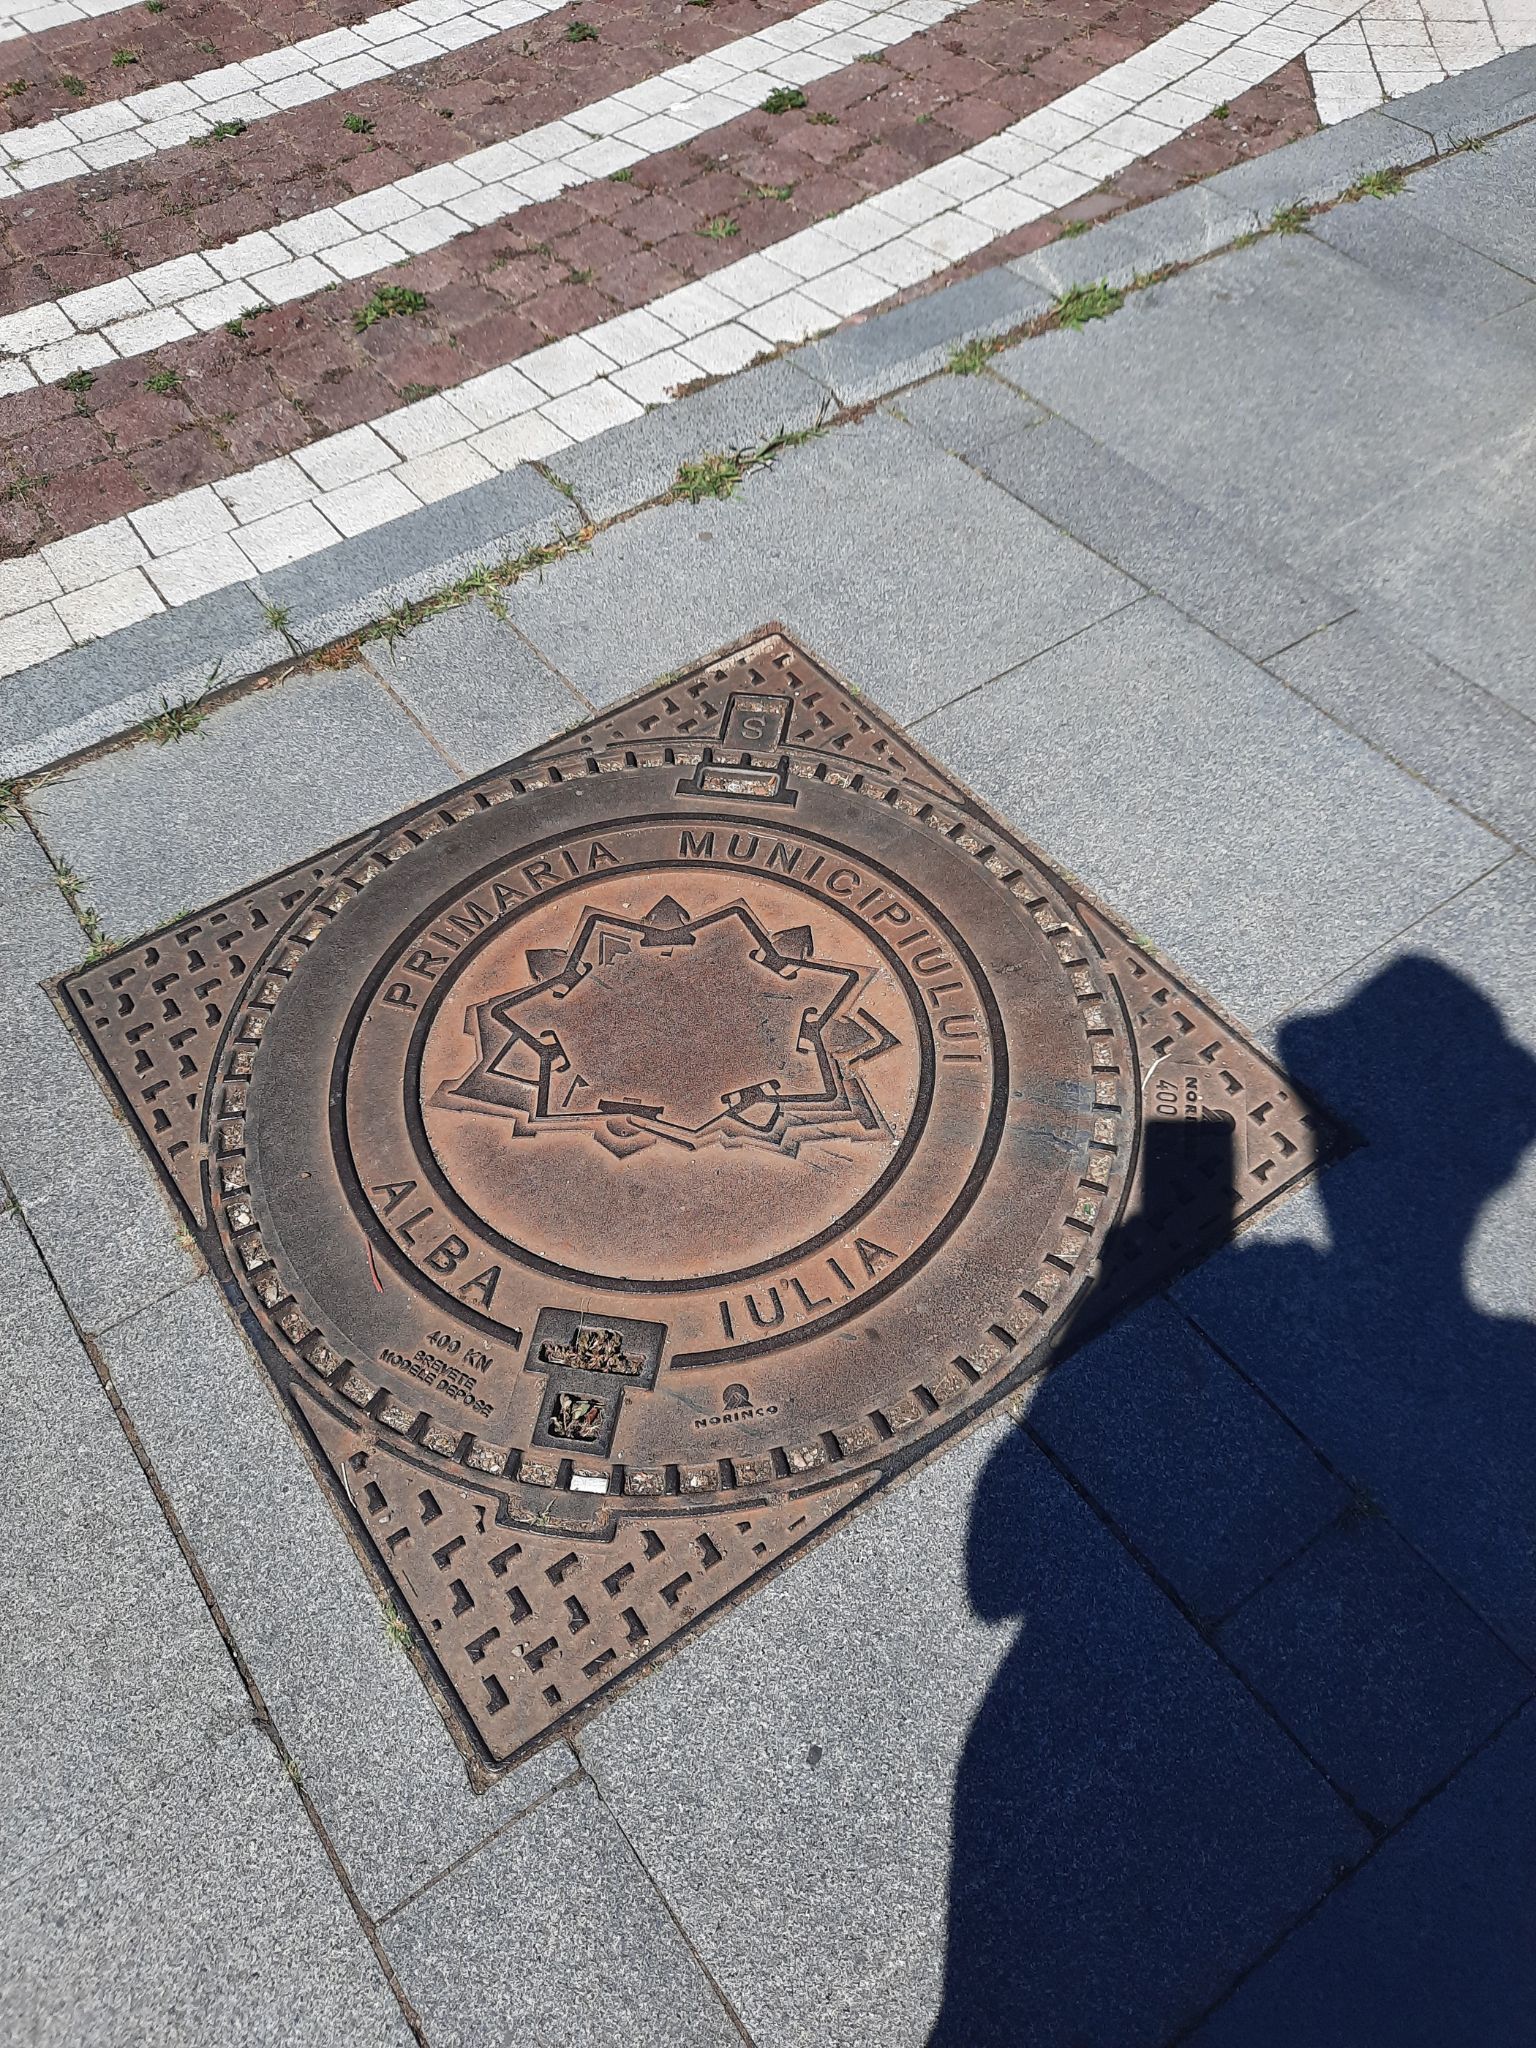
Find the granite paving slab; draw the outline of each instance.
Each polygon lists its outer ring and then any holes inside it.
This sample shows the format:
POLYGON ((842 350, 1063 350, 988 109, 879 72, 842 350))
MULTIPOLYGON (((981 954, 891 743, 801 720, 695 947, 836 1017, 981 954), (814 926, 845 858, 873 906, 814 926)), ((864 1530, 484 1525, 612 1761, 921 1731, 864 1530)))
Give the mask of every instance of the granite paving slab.
POLYGON ((415 2039, 266 1735, 250 1729, 212 1745, 151 1794, 124 1804, 22 1881, 0 1889, 7 1967, 0 1975, 0 2033, 33 2048, 202 2048, 211 2038, 241 2048, 346 2042, 349 2048, 410 2048, 415 2039))
POLYGON ((533 1810, 390 1917, 380 1931, 386 1948, 435 2048, 499 2048, 522 2039, 546 2048, 587 2048, 594 2040, 622 2041, 634 2048, 739 2048, 741 2033, 647 1879, 610 1811, 587 1779, 553 1792, 533 1810))
POLYGON ((1211 991, 1251 1022, 1277 1018, 1315 987, 1494 866, 1505 852, 1501 843, 1287 692, 1257 667, 1160 599, 1146 598, 914 727, 985 799, 1023 820, 1066 866, 1120 908, 1150 941, 1186 963, 1211 991))
POLYGON ((1013 1425, 1001 1421, 883 1500, 755 1602, 676 1655, 645 1691, 620 1700, 577 1744, 616 1816, 754 2040, 784 2044, 1014 2044, 1022 2011, 1039 2045, 1161 2043, 1208 2004, 1365 1846, 1365 1832, 1287 1738, 1117 1544, 1090 1507, 1013 1425))
POLYGON ((1536 1820, 1536 1715, 1529 1709, 1347 1882, 1191 2037, 1191 2048, 1348 2048, 1388 2040, 1397 2048, 1526 2048, 1536 1996, 1536 1962, 1528 1936, 1536 1820))

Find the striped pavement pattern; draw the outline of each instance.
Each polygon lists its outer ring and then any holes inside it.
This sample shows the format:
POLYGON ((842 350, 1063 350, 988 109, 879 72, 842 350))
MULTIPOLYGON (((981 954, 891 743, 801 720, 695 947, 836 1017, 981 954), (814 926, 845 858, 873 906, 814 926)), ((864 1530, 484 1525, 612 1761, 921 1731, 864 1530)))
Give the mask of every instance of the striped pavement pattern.
POLYGON ((422 62, 558 10, 567 0, 407 0, 407 4, 251 57, 0 135, 0 198, 17 189, 35 189, 90 170, 104 169, 206 136, 219 123, 249 123, 422 62))
MULTIPOLYGON (((1359 0, 1219 0, 1197 11, 1177 0, 1056 0, 1049 13, 1000 0, 829 0, 798 10, 737 7, 764 24, 545 120, 521 124, 511 103, 498 139, 319 208, 278 208, 261 225, 0 316, 0 451, 13 480, 0 497, 0 675, 322 550, 610 427, 976 261, 1048 240, 1068 208, 1084 219, 1177 183, 1187 137, 1239 154, 1244 109, 1359 12, 1359 0), (447 344, 431 360, 444 373, 330 430, 297 400, 280 451, 253 462, 199 443, 204 470, 177 488, 182 430, 157 445, 145 420, 154 399, 191 380, 258 305, 282 305, 288 357, 333 347, 396 283, 409 299, 469 292, 442 264, 515 214, 563 224, 574 254, 609 255, 617 231, 573 202, 646 174, 634 216, 677 231, 633 244, 644 256, 606 300, 579 282, 561 289, 562 304, 607 306, 605 317, 521 323, 490 362, 447 344), (118 459, 77 471, 80 503, 69 505, 71 478, 28 476, 29 448, 65 451, 94 424, 98 370, 114 447, 134 427, 169 487, 127 486, 127 509, 92 519, 118 459), (726 169, 759 178, 750 250, 730 251, 734 219, 682 226, 666 217, 678 189, 722 190, 726 169), (830 133, 865 108, 865 81, 883 109, 866 145, 830 133), (775 91, 795 104, 792 129, 756 111, 775 91), (132 358, 152 352, 158 369, 131 390, 132 358), (900 60, 895 83, 855 67, 900 60), (803 181, 770 182, 790 153, 803 181), (46 485, 54 530, 31 509, 46 485), (802 211, 817 186, 833 205, 802 211), (827 108, 806 104, 825 81, 827 108), (936 145, 923 125, 948 121, 936 145), (715 153, 699 170, 699 138, 715 153)), ((428 14, 494 36, 493 6, 458 11, 457 0, 415 0, 285 46, 324 93, 346 89, 324 69, 350 60, 329 38, 428 14)), ((127 161, 81 175, 133 183, 143 166, 127 161)), ((23 220, 35 194, 0 199, 0 222, 23 220)), ((591 29, 601 38, 606 0, 590 0, 591 29)), ((514 261, 544 263, 549 245, 535 242, 514 261)), ((489 253, 477 277, 507 259, 489 253)))
POLYGON ((367 192, 340 205, 299 215, 259 232, 0 318, 0 393, 155 349, 197 331, 208 331, 250 308, 285 303, 426 251, 574 186, 632 166, 739 116, 778 87, 801 87, 975 4, 975 0, 889 0, 882 6, 835 0, 583 107, 560 119, 367 192))

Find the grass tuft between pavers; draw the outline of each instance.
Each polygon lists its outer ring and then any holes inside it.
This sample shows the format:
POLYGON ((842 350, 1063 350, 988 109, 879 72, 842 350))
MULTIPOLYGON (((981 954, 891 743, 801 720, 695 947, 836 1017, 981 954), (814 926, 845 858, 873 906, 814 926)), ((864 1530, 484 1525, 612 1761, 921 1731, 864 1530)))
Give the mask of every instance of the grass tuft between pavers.
POLYGON ((378 288, 368 300, 353 313, 353 324, 355 331, 362 332, 384 319, 421 313, 428 309, 429 302, 425 294, 412 288, 398 285, 385 285, 378 288))
POLYGON ((707 452, 680 464, 666 502, 683 500, 691 503, 728 498, 753 470, 769 466, 784 449, 799 446, 821 435, 827 428, 830 400, 810 426, 793 430, 782 427, 753 447, 707 452))
POLYGON ((1077 330, 1092 321, 1109 317, 1123 305, 1126 295, 1124 290, 1101 280, 1097 283, 1072 286, 1054 301, 1051 311, 1051 320, 1056 326, 1077 330))
POLYGON ((953 375, 967 376, 979 373, 991 358, 998 354, 1007 345, 1003 339, 982 337, 971 340, 955 348, 950 356, 947 367, 953 375))

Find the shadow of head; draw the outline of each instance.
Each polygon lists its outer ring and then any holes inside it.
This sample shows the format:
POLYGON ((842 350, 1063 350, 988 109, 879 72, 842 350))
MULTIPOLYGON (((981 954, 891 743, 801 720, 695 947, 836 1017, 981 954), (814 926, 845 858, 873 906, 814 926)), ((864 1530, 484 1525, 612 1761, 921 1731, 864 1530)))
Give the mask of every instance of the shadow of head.
MULTIPOLYGON (((1334 1010, 1295 1019, 1280 1030, 1277 1047, 1284 1067, 1356 1123, 1379 1156, 1379 1171, 1369 1177, 1376 1198, 1396 1215, 1414 1214, 1443 1240, 1465 1237, 1480 1206, 1509 1179, 1536 1136, 1536 1056, 1510 1036, 1498 1007, 1461 976, 1430 958, 1411 955, 1395 962, 1334 1010)), ((1324 1173, 1319 1187, 1330 1209, 1359 1184, 1353 1179, 1324 1173)))

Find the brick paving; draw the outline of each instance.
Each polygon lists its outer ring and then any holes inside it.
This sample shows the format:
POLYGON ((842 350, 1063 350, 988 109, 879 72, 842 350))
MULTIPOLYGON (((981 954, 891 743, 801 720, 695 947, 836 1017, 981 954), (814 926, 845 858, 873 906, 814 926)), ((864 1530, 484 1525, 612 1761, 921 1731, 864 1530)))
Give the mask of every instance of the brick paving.
MULTIPOLYGON (((220 329, 96 371, 88 389, 36 388, 8 400, 0 441, 9 489, 0 506, 0 549, 16 554, 295 449, 637 307, 951 157, 1139 50, 1195 11, 1188 0, 1066 0, 1022 14, 1013 0, 986 0, 869 63, 856 63, 809 86, 807 108, 778 117, 751 111, 698 141, 636 164, 627 179, 593 181, 391 269, 388 280, 425 294, 427 308, 356 331, 353 318, 379 285, 375 274, 252 318, 238 336, 220 329)), ((327 137, 358 145, 318 177, 208 199, 190 215, 148 217, 179 235, 178 251, 269 220, 279 192, 282 216, 381 183, 430 161, 552 117, 630 77, 636 51, 671 60, 679 53, 653 0, 623 15, 636 39, 610 50, 607 14, 598 45, 564 43, 556 16, 529 29, 537 55, 509 59, 515 77, 540 80, 537 92, 515 90, 511 73, 472 105, 475 71, 510 40, 501 38, 430 66, 431 97, 443 96, 442 75, 458 70, 465 117, 448 124, 410 100, 413 121, 357 139, 340 130, 340 100, 277 118, 235 142, 167 154, 198 160, 192 176, 206 197, 226 154, 294 162, 296 132, 312 154, 327 137)), ((1295 64, 1148 158, 969 259, 972 268, 1039 245, 1069 224, 1119 210, 1304 131, 1313 121, 1304 75, 1295 64)), ((733 0, 683 24, 692 45, 750 32, 772 16, 754 0, 733 0)), ((401 79, 357 89, 360 95, 399 94, 401 79)), ((131 183, 138 164, 91 183, 131 183)), ((155 240, 142 254, 156 260, 172 250, 155 240)), ((63 186, 60 211, 81 202, 63 186)))
POLYGON ((208 0, 173 0, 159 14, 139 4, 95 18, 63 24, 44 33, 0 46, 0 134, 193 76, 217 64, 234 62, 330 29, 352 25, 378 11, 374 0, 208 0), (120 52, 132 55, 132 63, 116 61, 120 52))
POLYGON ((605 1, 598 41, 567 41, 566 31, 582 12, 579 4, 393 77, 376 80, 271 118, 227 140, 191 143, 93 176, 18 196, 0 205, 0 232, 9 261, 0 267, 0 313, 9 312, 328 206, 570 113, 585 104, 796 13, 798 0, 714 0, 707 10, 651 0, 605 1), (347 130, 348 118, 373 124, 366 133, 347 130))

